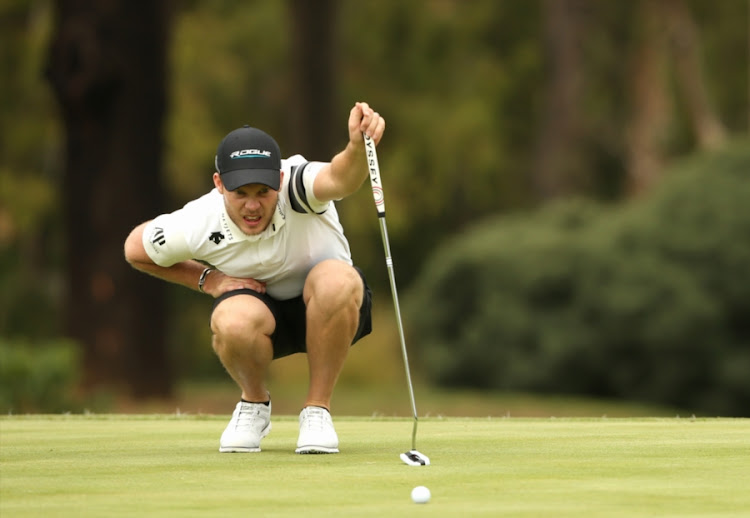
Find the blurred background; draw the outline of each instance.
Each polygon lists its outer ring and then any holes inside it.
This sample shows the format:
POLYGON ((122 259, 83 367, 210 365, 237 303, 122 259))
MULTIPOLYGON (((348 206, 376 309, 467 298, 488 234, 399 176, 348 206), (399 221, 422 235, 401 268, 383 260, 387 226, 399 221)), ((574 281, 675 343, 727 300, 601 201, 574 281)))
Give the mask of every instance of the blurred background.
MULTIPOLYGON (((355 101, 367 101, 387 119, 387 132, 379 148, 393 257, 421 415, 750 415, 750 2, 746 0, 345 0, 0 0, 0 411, 5 413, 107 411, 230 412, 239 393, 211 351, 208 319, 212 299, 136 272, 123 260, 122 245, 129 231, 141 222, 177 208, 210 189, 216 145, 228 131, 247 123, 276 136, 285 157, 299 152, 311 160, 327 160, 347 143, 347 113, 355 101)), ((355 415, 410 415, 410 409, 378 223, 369 188, 337 204, 357 264, 363 268, 375 292, 375 332, 353 348, 334 400, 335 413, 355 415)), ((270 382, 277 413, 297 412, 307 382, 304 356, 276 361, 270 382)))

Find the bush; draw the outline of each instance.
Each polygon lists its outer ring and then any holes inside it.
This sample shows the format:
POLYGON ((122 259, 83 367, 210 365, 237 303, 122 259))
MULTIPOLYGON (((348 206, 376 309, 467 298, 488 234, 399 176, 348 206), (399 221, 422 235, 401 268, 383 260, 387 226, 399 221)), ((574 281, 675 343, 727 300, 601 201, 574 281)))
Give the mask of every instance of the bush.
POLYGON ((73 410, 75 388, 79 380, 80 372, 80 349, 76 344, 66 341, 49 342, 42 344, 32 344, 28 342, 0 340, 0 413, 17 413, 38 412, 55 413, 73 410))
POLYGON ((444 245, 427 263, 405 298, 405 321, 410 343, 429 377, 442 384, 512 390, 551 391, 633 399, 676 405, 695 412, 750 416, 750 267, 750 148, 738 145, 719 153, 696 157, 672 170, 665 181, 646 198, 614 209, 583 201, 572 201, 527 215, 492 219, 444 245))

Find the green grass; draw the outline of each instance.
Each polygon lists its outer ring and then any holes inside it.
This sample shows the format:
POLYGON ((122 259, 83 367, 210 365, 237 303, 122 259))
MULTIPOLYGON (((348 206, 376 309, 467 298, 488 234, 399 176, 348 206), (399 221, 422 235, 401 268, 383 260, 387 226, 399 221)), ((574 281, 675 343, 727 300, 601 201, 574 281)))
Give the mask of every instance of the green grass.
MULTIPOLYGON (((420 416, 439 417, 660 417, 691 416, 693 412, 650 404, 559 395, 545 395, 493 392, 463 389, 451 390, 417 384, 415 388, 417 408, 420 416)), ((109 410, 94 409, 94 413, 167 414, 205 414, 230 415, 238 400, 239 392, 231 379, 223 382, 191 382, 179 385, 175 398, 142 402, 130 401, 109 406, 109 410)), ((340 382, 334 396, 332 409, 334 416, 378 417, 407 417, 413 415, 406 382, 398 379, 389 383, 364 385, 340 382)), ((306 385, 298 383, 274 383, 271 388, 275 415, 292 415, 298 413, 306 393, 306 385)))
POLYGON ((335 419, 342 450, 340 455, 302 456, 293 453, 297 432, 296 418, 274 416, 274 427, 258 454, 218 454, 218 438, 229 416, 173 415, 3 416, 0 420, 0 515, 4 518, 32 516, 222 516, 434 516, 608 516, 747 516, 750 511, 750 419, 616 419, 429 418, 420 420, 418 449, 432 458, 432 466, 408 467, 397 456, 410 447, 411 419, 351 417, 335 419), (430 504, 416 505, 409 500, 412 487, 425 484, 433 492, 430 504))

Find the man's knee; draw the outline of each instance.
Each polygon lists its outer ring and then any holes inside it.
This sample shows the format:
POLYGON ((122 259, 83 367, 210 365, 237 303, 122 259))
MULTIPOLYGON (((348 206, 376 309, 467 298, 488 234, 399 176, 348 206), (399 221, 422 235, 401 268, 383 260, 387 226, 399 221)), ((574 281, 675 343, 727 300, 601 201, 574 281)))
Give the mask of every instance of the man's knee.
POLYGON ((215 309, 211 318, 211 330, 215 337, 213 341, 214 349, 231 344, 251 344, 261 337, 270 337, 275 328, 275 321, 270 310, 261 300, 249 295, 237 295, 222 301, 215 309))
POLYGON ((306 281, 304 291, 306 305, 312 297, 331 305, 340 305, 353 302, 358 308, 361 303, 364 290, 362 278, 354 267, 342 261, 329 260, 318 264, 311 271, 306 281))

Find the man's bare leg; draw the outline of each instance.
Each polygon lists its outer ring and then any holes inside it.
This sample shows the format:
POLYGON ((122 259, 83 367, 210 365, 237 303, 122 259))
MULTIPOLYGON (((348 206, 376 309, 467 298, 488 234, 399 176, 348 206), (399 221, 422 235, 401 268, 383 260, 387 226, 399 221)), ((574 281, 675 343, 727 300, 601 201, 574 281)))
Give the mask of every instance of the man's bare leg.
POLYGON ((273 349, 270 337, 274 330, 275 322, 271 312, 263 302, 250 295, 236 295, 222 301, 213 311, 211 325, 213 333, 213 346, 223 365, 242 390, 242 401, 237 404, 230 421, 221 436, 219 452, 259 452, 261 440, 271 431, 271 406, 265 384, 267 372, 273 356, 273 349))
POLYGON ((275 328, 275 321, 270 310, 262 301, 251 295, 235 295, 221 302, 214 310, 211 321, 211 327, 213 334, 213 347, 223 366, 242 390, 242 399, 253 402, 264 402, 269 400, 266 385, 266 379, 269 367, 273 358, 273 346, 270 337, 275 328))
POLYGON ((327 260, 316 265, 309 274, 305 284, 303 295, 307 310, 307 353, 309 369, 309 388, 304 406, 318 406, 330 410, 332 394, 342 369, 359 322, 359 309, 361 305, 364 291, 362 280, 357 271, 349 264, 334 260, 327 260))

